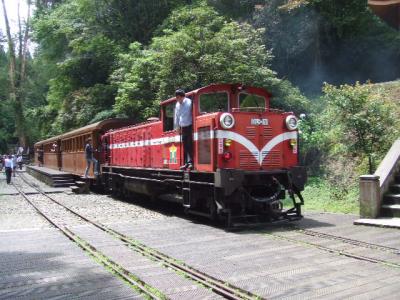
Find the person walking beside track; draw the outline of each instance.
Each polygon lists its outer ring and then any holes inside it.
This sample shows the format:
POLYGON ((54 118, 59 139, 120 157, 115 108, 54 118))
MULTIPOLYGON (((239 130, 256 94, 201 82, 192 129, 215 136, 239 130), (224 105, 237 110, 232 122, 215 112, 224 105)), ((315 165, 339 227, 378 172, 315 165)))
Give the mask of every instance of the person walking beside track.
POLYGON ((88 178, 88 174, 90 167, 91 162, 93 163, 94 175, 97 176, 98 174, 98 170, 97 172, 98 167, 97 164, 98 164, 97 160, 93 157, 93 148, 91 142, 91 138, 88 138, 86 141, 85 150, 85 154, 87 165, 84 177, 87 178, 88 178))
POLYGON ((22 170, 23 160, 22 154, 21 156, 20 154, 17 158, 17 163, 19 167, 20 170, 22 170))
POLYGON ((16 177, 17 161, 17 159, 16 155, 12 155, 13 169, 13 177, 16 177))
POLYGON ((10 184, 11 182, 11 178, 13 167, 14 167, 13 164, 12 156, 10 154, 4 161, 4 162, 6 177, 7 184, 10 184))

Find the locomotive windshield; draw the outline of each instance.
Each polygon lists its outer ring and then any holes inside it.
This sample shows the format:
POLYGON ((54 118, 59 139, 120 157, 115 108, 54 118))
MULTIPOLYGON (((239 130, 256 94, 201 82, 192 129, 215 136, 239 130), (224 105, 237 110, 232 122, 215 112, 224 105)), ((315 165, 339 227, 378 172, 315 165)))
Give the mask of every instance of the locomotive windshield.
POLYGON ((229 104, 229 100, 228 95, 226 92, 218 92, 220 93, 216 93, 204 94, 200 95, 199 106, 200 113, 206 113, 222 111, 228 111, 229 107, 228 102, 229 104))
POLYGON ((163 116, 163 120, 164 132, 166 131, 170 131, 174 129, 174 113, 176 102, 173 102, 166 105, 163 107, 164 111, 163 116))
POLYGON ((266 101, 267 100, 263 97, 255 94, 241 93, 239 95, 239 107, 242 108, 265 108, 266 101))

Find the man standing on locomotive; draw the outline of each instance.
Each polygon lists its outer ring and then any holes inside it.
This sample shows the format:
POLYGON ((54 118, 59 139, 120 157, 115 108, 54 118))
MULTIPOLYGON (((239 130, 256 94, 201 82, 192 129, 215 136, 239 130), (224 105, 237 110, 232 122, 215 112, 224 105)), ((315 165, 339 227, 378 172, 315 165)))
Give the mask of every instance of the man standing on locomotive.
POLYGON ((176 131, 181 132, 182 140, 184 151, 184 164, 180 168, 181 170, 188 169, 193 169, 193 145, 192 122, 192 102, 190 98, 185 97, 185 92, 181 89, 177 89, 175 95, 177 100, 175 108, 174 123, 174 127, 176 131))

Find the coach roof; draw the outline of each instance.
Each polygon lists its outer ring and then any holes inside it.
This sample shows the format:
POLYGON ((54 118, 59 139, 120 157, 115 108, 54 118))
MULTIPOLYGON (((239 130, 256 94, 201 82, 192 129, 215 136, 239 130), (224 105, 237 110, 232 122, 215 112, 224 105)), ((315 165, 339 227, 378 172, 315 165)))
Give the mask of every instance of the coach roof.
POLYGON ((101 130, 105 132, 106 131, 113 128, 117 128, 134 124, 134 121, 130 119, 118 118, 114 118, 112 119, 108 119, 91 124, 85 126, 68 132, 64 134, 49 138, 45 140, 35 143, 35 147, 68 138, 81 135, 95 131, 101 130))
POLYGON ((108 119, 91 124, 88 125, 74 130, 61 135, 61 139, 64 139, 75 136, 93 132, 96 131, 106 131, 113 128, 118 128, 120 127, 129 125, 134 124, 134 121, 130 119, 118 118, 111 118, 113 119, 108 119))

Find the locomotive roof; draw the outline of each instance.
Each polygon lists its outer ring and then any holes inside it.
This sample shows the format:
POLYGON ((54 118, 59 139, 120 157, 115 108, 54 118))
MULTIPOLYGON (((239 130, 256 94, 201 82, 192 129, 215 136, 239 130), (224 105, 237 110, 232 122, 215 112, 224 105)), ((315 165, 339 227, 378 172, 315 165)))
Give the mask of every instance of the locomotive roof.
MULTIPOLYGON (((250 89, 261 91, 265 93, 270 97, 273 95, 263 88, 259 88, 251 86, 246 86, 241 84, 235 83, 237 84, 211 84, 207 86, 199 88, 195 90, 186 93, 186 96, 189 97, 201 91, 209 91, 228 90, 232 90, 232 88, 238 88, 236 89, 243 88, 244 90, 247 88, 252 88, 250 89)), ((176 96, 168 99, 161 102, 161 106, 167 104, 176 100, 176 96)))

